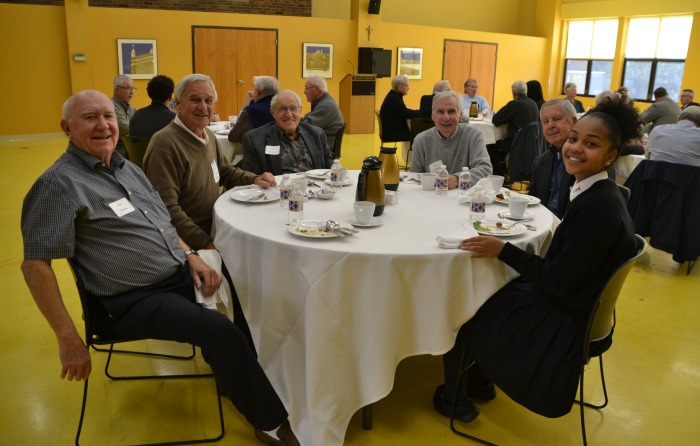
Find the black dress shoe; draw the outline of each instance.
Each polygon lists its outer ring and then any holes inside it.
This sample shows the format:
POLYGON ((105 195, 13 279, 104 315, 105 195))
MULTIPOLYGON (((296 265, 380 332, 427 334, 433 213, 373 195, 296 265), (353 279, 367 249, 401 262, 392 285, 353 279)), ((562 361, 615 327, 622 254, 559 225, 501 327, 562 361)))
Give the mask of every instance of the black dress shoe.
POLYGON ((486 385, 481 387, 472 389, 468 387, 467 394, 470 398, 475 399, 481 401, 489 401, 493 400, 496 396, 496 392, 495 387, 493 383, 489 381, 486 385))
MULTIPOLYGON (((467 400, 457 405, 455 412, 454 418, 462 422, 467 423, 477 418, 480 413, 479 409, 475 407, 469 399, 465 399, 467 400)), ((437 387, 433 397, 433 404, 438 413, 449 418, 452 416, 453 405, 447 401, 444 391, 444 384, 437 387)))
POLYGON ((299 442, 291 429, 288 419, 277 429, 277 435, 279 439, 273 437, 261 430, 255 428, 255 436, 263 443, 270 446, 300 446, 299 442))

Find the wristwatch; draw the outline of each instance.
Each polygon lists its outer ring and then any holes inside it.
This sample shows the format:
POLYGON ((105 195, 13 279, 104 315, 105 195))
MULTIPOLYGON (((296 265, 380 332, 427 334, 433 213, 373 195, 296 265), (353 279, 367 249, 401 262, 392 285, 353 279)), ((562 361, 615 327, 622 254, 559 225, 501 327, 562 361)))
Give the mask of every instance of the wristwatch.
POLYGON ((199 255, 198 251, 193 249, 189 249, 189 250, 185 252, 185 256, 187 257, 192 254, 199 256, 199 255))

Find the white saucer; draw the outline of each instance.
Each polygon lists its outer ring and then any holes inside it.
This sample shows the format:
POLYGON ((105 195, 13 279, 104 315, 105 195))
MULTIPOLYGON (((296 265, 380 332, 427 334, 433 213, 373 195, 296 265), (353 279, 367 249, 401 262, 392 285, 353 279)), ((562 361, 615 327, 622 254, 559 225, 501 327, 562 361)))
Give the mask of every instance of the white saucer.
POLYGON ((351 218, 347 221, 354 226, 363 227, 372 227, 381 225, 383 223, 382 219, 373 216, 369 223, 364 224, 362 223, 357 222, 356 218, 351 218))
POLYGON ((499 217, 513 220, 518 221, 529 221, 534 219, 534 215, 530 212, 525 212, 522 217, 517 218, 510 215, 510 211, 509 210, 505 210, 498 213, 499 217))
MULTIPOLYGON (((353 180, 349 178, 346 178, 344 182, 343 181, 342 186, 347 186, 353 184, 353 180)), ((330 181, 330 179, 326 179, 324 182, 329 185, 331 184, 330 181)))

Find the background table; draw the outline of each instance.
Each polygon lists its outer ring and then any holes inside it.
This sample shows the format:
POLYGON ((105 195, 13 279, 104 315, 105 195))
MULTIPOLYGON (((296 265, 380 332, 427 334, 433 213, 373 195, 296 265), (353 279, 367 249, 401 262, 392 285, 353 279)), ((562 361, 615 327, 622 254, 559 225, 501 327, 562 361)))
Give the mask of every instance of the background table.
POLYGON ((229 121, 219 121, 213 122, 209 126, 215 134, 223 155, 233 164, 237 164, 243 157, 243 148, 242 143, 233 143, 228 140, 228 134, 231 127, 227 128, 229 121))
POLYGON ((616 182, 622 185, 641 161, 645 159, 645 155, 626 155, 624 156, 620 156, 615 164, 616 168, 616 182))
MULTIPOLYGON (((450 191, 447 197, 436 197, 433 191, 423 191, 419 184, 401 183, 399 203, 385 208, 381 226, 363 229, 353 237, 326 239, 307 239, 288 233, 285 225, 287 216, 277 202, 258 204, 234 202, 227 191, 215 204, 215 242, 233 279, 256 344, 261 364, 289 411, 292 427, 304 445, 330 446, 341 445, 350 419, 357 410, 386 396, 391 390, 397 365, 405 357, 422 354, 442 354, 453 346, 457 331, 495 291, 517 276, 516 272, 496 259, 472 259, 466 251, 438 248, 436 237, 450 235, 463 227, 468 216, 468 206, 457 202, 456 190, 450 191)), ((311 219, 344 221, 352 217, 355 186, 355 182, 327 201, 313 199, 305 203, 305 218, 311 219)), ((534 223, 539 229, 508 239, 515 244, 535 254, 546 249, 558 220, 542 205, 527 208, 536 215, 534 223)), ((488 205, 487 217, 495 218, 498 211, 508 209, 503 204, 488 205)), ((348 174, 356 182, 357 171, 348 174)))
POLYGON ((482 133, 483 138, 485 144, 494 144, 496 141, 507 137, 507 125, 495 126, 492 121, 487 119, 479 120, 470 119, 468 124, 474 126, 479 129, 482 133))

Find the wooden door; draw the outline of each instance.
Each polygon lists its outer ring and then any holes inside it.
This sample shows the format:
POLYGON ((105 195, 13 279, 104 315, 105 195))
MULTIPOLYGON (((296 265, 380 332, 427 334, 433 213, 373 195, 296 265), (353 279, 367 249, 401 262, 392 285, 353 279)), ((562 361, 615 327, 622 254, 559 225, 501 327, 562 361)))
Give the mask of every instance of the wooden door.
POLYGON ((478 94, 486 98, 493 109, 493 95, 495 83, 495 74, 497 58, 497 44, 444 40, 443 79, 449 80, 454 90, 460 93, 464 93, 464 82, 469 78, 474 78, 478 80, 479 84, 478 94))
POLYGON ((229 115, 237 115, 241 104, 247 92, 252 89, 252 76, 263 75, 277 76, 277 30, 271 30, 199 27, 193 27, 193 34, 194 72, 205 74, 211 77, 217 90, 218 98, 216 109, 222 120, 226 120, 229 115))

